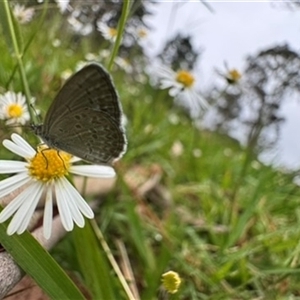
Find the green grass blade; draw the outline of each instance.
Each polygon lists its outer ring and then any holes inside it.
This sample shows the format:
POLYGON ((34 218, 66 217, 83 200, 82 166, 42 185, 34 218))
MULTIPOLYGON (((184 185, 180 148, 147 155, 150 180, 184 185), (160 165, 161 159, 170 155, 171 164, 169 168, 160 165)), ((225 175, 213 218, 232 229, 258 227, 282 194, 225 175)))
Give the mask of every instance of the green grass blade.
POLYGON ((108 265, 106 257, 103 252, 100 248, 98 241, 89 222, 88 221, 83 229, 76 228, 73 232, 73 236, 75 244, 78 259, 81 270, 85 279, 85 282, 89 289, 92 294, 92 299, 108 299, 112 300, 121 298, 116 298, 114 291, 114 278, 108 265))

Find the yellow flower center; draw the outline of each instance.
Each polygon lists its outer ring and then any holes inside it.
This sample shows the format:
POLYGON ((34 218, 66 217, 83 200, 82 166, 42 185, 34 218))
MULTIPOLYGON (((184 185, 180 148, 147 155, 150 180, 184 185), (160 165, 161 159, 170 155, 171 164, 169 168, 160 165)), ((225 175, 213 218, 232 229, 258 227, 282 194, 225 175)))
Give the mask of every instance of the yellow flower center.
POLYGON ((193 75, 189 72, 185 70, 181 70, 177 72, 176 77, 176 81, 180 83, 186 88, 187 88, 191 87, 194 83, 195 79, 193 75))
POLYGON ((37 148, 37 154, 30 160, 30 164, 28 168, 30 176, 31 176, 40 181, 47 182, 61 177, 67 175, 69 170, 70 164, 71 155, 62 151, 59 151, 55 149, 48 148, 43 146, 37 148))
POLYGON ((12 104, 8 106, 8 114, 10 118, 18 118, 22 116, 23 112, 23 107, 18 104, 12 104))
POLYGON ((108 32, 109 30, 109 34, 112 38, 113 37, 117 36, 117 30, 114 28, 109 28, 108 32))
POLYGON ((181 279, 177 272, 172 271, 168 271, 162 275, 162 283, 164 287, 169 293, 174 294, 177 292, 179 287, 181 283, 181 279))
POLYGON ((241 76, 242 76, 240 72, 238 70, 234 69, 233 69, 229 71, 228 74, 227 79, 231 81, 231 83, 235 83, 240 80, 241 76))
POLYGON ((139 38, 143 39, 144 38, 147 36, 147 31, 144 29, 140 29, 139 28, 138 33, 139 38))

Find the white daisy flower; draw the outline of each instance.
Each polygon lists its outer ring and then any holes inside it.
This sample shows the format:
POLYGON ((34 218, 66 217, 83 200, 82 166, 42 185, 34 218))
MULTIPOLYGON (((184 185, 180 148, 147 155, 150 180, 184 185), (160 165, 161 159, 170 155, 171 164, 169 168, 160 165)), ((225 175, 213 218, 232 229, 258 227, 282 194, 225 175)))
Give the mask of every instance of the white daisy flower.
POLYGON ((176 103, 187 108, 190 112, 192 117, 197 117, 202 109, 207 109, 208 105, 207 101, 195 90, 195 78, 193 74, 189 71, 185 70, 180 70, 176 72, 170 68, 166 66, 155 66, 150 71, 150 75, 154 76, 153 84, 158 84, 161 89, 169 89, 169 95, 173 97, 176 103))
POLYGON ((131 27, 127 28, 127 32, 130 33, 140 46, 144 46, 143 45, 147 39, 147 38, 149 35, 148 29, 144 26, 139 26, 137 27, 131 27))
POLYGON ((7 234, 11 235, 15 233, 19 234, 23 233, 26 229, 37 205, 43 193, 46 194, 43 223, 43 234, 47 240, 51 235, 53 213, 52 210, 54 198, 55 197, 62 224, 67 231, 72 231, 75 222, 81 229, 85 223, 84 216, 90 219, 94 217, 94 213, 88 204, 70 182, 66 178, 69 173, 85 176, 110 178, 114 176, 115 172, 113 168, 108 166, 92 165, 72 165, 77 159, 62 151, 48 148, 45 146, 40 146, 35 150, 20 136, 12 133, 11 140, 4 140, 3 145, 12 152, 24 158, 27 161, 16 161, 0 160, 0 174, 16 174, 6 179, 0 181, 0 198, 8 195, 19 188, 25 187, 23 191, 4 208, 0 214, 0 221, 1 223, 13 216, 7 229, 7 234))
POLYGON ((224 77, 225 77, 229 85, 230 84, 235 84, 239 82, 242 76, 242 74, 236 69, 230 69, 224 77))
POLYGON ((224 66, 225 64, 226 73, 222 72, 217 69, 216 72, 225 79, 226 79, 227 83, 231 85, 235 85, 235 84, 239 83, 242 77, 242 73, 240 73, 240 71, 235 68, 233 68, 229 69, 228 65, 225 61, 224 66))
POLYGON ((142 40, 148 37, 148 30, 144 27, 139 27, 138 29, 137 27, 136 34, 136 38, 142 40))
POLYGON ((15 124, 19 124, 23 125, 28 121, 30 120, 30 116, 27 108, 25 96, 20 93, 15 93, 11 91, 7 91, 4 95, 0 95, 0 119, 5 120, 7 125, 15 124))
POLYGON ((33 8, 27 8, 23 5, 17 4, 13 7, 13 13, 17 21, 21 24, 25 24, 31 21, 33 17, 35 12, 33 8))
POLYGON ((100 20, 97 24, 97 28, 105 39, 111 41, 111 42, 115 42, 118 33, 117 29, 113 28, 114 27, 109 27, 105 22, 101 21, 100 20))
POLYGON ((135 39, 140 46, 146 46, 146 42, 150 42, 148 40, 149 32, 147 28, 143 26, 140 26, 135 28, 131 27, 128 30, 128 32, 132 34, 135 39))

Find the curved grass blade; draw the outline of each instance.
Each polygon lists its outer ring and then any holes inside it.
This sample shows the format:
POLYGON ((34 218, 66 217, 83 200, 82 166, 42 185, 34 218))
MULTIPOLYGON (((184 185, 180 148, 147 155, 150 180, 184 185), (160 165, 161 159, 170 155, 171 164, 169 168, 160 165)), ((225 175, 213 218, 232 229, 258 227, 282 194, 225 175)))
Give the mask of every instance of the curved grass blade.
POLYGON ((100 246, 91 226, 90 222, 87 222, 84 228, 75 228, 72 232, 75 244, 76 251, 79 263, 82 272, 85 279, 85 282, 91 292, 94 299, 110 299, 108 300, 120 299, 120 294, 117 298, 115 294, 116 286, 116 282, 109 267, 107 259, 100 246))
POLYGON ((27 274, 31 276, 40 287, 48 294, 51 299, 85 299, 84 297, 72 281, 63 270, 44 248, 27 232, 19 236, 18 235, 8 236, 6 233, 6 224, 0 224, 0 242, 6 250, 10 253, 17 263, 27 274))

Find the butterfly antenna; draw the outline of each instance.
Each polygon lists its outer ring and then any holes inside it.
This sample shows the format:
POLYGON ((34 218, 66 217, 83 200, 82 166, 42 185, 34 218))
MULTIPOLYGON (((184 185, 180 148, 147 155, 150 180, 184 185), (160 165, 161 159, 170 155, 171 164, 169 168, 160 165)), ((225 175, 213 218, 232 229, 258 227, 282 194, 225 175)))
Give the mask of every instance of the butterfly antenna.
POLYGON ((42 149, 40 153, 41 153, 44 158, 46 162, 46 169, 48 169, 48 160, 45 154, 44 155, 44 151, 47 151, 51 149, 49 148, 44 148, 46 149, 42 149))
MULTIPOLYGON (((41 154, 42 154, 46 162, 46 169, 48 169, 48 160, 45 154, 44 155, 44 151, 48 151, 52 149, 51 148, 48 148, 41 150, 41 154)), ((61 160, 63 164, 65 169, 67 169, 67 167, 66 167, 64 159, 61 157, 60 152, 61 151, 57 150, 57 154, 61 160)))
POLYGON ((65 170, 67 170, 64 159, 61 157, 60 152, 61 151, 57 150, 57 154, 61 160, 64 166, 65 170))

